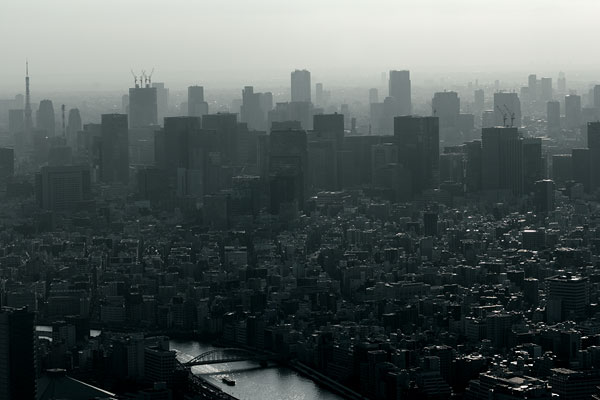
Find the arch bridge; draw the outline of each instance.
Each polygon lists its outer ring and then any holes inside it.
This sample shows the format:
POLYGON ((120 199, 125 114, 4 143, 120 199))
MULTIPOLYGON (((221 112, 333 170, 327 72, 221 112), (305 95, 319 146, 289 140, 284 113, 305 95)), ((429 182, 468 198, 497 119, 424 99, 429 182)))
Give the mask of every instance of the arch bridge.
POLYGON ((226 363, 244 361, 266 361, 272 358, 267 355, 260 354, 249 350, 237 348, 218 348, 201 354, 182 364, 186 367, 189 367, 202 365, 226 363))

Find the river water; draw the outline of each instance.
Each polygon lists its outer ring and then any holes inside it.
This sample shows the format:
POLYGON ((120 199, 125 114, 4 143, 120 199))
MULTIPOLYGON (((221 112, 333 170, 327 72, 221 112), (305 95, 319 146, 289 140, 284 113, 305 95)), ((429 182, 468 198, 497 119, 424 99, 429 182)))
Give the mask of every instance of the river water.
MULTIPOLYGON (((220 388, 225 392, 241 400, 339 400, 343 398, 332 393, 310 380, 287 368, 271 367, 261 368, 256 362, 234 362, 236 363, 206 365, 191 367, 194 373, 201 376, 220 388), (235 380, 235 386, 229 386, 222 382, 223 376, 235 380)), ((215 349, 213 346, 195 341, 184 341, 170 340, 170 349, 179 351, 178 358, 183 362, 205 352, 215 349)))

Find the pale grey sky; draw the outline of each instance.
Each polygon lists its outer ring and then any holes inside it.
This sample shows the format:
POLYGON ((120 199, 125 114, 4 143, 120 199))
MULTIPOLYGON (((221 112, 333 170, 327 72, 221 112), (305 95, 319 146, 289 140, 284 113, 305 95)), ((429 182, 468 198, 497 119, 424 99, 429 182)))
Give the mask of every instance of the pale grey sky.
POLYGON ((0 0, 0 52, 2 59, 0 70, 0 93, 22 87, 24 59, 29 56, 33 84, 40 90, 107 88, 127 87, 132 81, 129 69, 155 68, 155 79, 175 87, 193 83, 223 85, 232 74, 231 85, 252 84, 269 80, 286 84, 293 68, 309 68, 314 75, 330 80, 338 72, 348 79, 376 79, 382 70, 409 68, 417 77, 419 72, 506 70, 555 74, 560 70, 595 71, 600 60, 597 43, 600 31, 597 21, 600 10, 600 0, 302 0, 36 0, 18 1, 0 0))

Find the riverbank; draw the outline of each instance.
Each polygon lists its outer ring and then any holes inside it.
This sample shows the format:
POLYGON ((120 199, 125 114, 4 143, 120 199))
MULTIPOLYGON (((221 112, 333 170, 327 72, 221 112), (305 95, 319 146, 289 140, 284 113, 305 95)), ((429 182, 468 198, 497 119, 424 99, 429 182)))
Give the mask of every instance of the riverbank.
POLYGON ((347 399, 354 400, 369 400, 369 399, 352 390, 332 379, 296 360, 292 360, 287 363, 287 366, 297 372, 326 387, 330 390, 342 396, 347 399))

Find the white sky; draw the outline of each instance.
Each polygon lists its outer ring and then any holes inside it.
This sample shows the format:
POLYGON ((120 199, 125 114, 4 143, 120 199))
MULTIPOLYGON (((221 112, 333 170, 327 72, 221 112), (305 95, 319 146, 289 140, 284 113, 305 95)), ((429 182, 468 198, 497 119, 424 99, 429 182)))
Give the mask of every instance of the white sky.
POLYGON ((183 87, 192 83, 235 86, 269 81, 288 85, 290 71, 296 68, 307 68, 316 76, 334 80, 337 74, 347 80, 374 79, 377 85, 379 73, 391 69, 410 69, 413 77, 428 73, 494 71, 523 71, 524 77, 530 72, 555 76, 559 70, 596 72, 600 63, 598 44, 600 37, 600 0, 307 0, 299 1, 277 0, 0 0, 0 94, 21 88, 25 58, 29 57, 32 82, 39 90, 85 90, 93 88, 115 89, 132 85, 130 70, 155 69, 154 80, 166 82, 169 87, 183 87))

